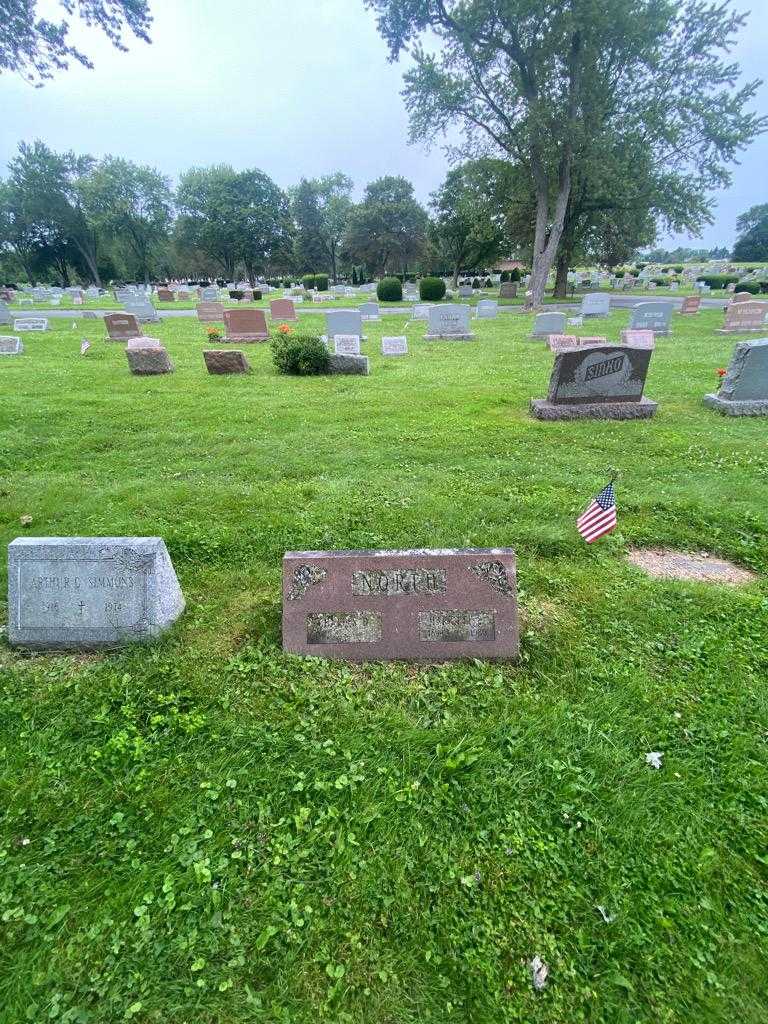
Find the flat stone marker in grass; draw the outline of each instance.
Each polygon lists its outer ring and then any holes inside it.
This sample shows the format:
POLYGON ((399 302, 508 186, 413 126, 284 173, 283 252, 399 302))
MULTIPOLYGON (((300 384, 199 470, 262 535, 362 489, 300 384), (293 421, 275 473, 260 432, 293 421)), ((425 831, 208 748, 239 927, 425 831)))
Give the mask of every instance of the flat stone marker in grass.
POLYGON ((696 314, 700 311, 701 299, 701 295, 695 295, 691 296, 686 296, 683 301, 680 311, 680 315, 692 315, 696 314))
POLYGON ((216 375, 241 374, 249 373, 251 369, 250 365, 243 351, 229 349, 223 350, 203 350, 203 356, 208 373, 216 375))
POLYGON ((768 302, 754 301, 750 295, 749 300, 731 302, 726 311, 724 325, 717 333, 744 333, 766 330, 766 315, 768 311, 768 302))
POLYGON ((131 374, 143 376, 168 374, 175 370, 167 352, 162 346, 157 339, 132 339, 126 347, 126 354, 131 374), (151 345, 142 345, 143 341, 150 341, 151 345))
POLYGON ((333 336, 334 353, 337 355, 360 355, 360 337, 357 335, 337 334, 333 336))
POLYGON ((669 335, 671 318, 674 307, 671 302, 655 301, 640 303, 632 308, 629 328, 633 330, 651 330, 656 334, 669 335))
POLYGON ((269 339, 269 333, 265 313, 262 309, 241 309, 237 308, 224 310, 225 337, 224 341, 241 342, 247 343, 265 341, 269 339))
POLYGON ((627 556, 630 563, 641 569, 653 578, 663 579, 700 582, 734 586, 741 586, 749 584, 757 578, 754 573, 726 560, 711 556, 706 553, 689 553, 660 548, 662 549, 630 549, 627 556))
POLYGON ((119 647, 131 642, 149 640, 167 629, 184 610, 184 599, 164 542, 160 537, 24 537, 13 540, 8 549, 8 634, 11 645, 36 650, 94 650, 119 647))
POLYGON ((519 652, 519 627, 516 594, 516 562, 514 550, 502 549, 480 549, 324 551, 286 552, 283 561, 283 649, 287 652, 348 661, 401 660, 435 662, 462 659, 515 660, 519 652))
POLYGON ((630 419, 649 418, 655 414, 658 404, 642 396, 652 351, 647 349, 613 345, 600 345, 595 347, 566 350, 556 354, 547 399, 531 399, 531 411, 536 418, 544 420, 607 419, 630 419))
POLYGON ((726 374, 717 393, 704 395, 704 403, 727 416, 768 416, 768 338, 756 340, 741 342, 736 345, 726 374))
POLYGON ((142 336, 142 330, 136 318, 132 315, 124 313, 112 313, 104 316, 104 321, 108 334, 109 341, 127 341, 133 338, 142 336))
POLYGON ((270 315, 273 320, 280 321, 297 321, 298 317, 296 311, 293 301, 289 299, 277 299, 270 301, 270 315))
POLYGON ((196 305, 196 310, 198 321, 204 323, 223 323, 225 308, 220 302, 201 302, 196 305))
POLYGON ((340 354, 333 353, 329 354, 328 373, 335 375, 369 375, 369 361, 367 356, 358 354, 340 354))
POLYGON ((561 335, 565 334, 566 321, 566 314, 559 312, 553 312, 549 313, 541 313, 536 315, 530 337, 538 338, 547 338, 551 335, 561 335))
POLYGON ((428 328, 424 340, 470 340, 476 337, 470 330, 470 322, 471 306, 463 304, 444 304, 430 306, 428 314, 428 328))
POLYGON ((22 318, 20 319, 14 319, 13 324, 14 331, 21 332, 43 332, 48 330, 48 318, 22 318))
POLYGON ((646 348, 654 349, 655 345, 655 333, 651 330, 623 329, 621 332, 621 344, 633 347, 646 348))
POLYGON ((0 356, 8 355, 9 356, 23 354, 24 347, 20 337, 12 336, 0 336, 0 356))
POLYGON ((406 336, 383 336, 381 342, 381 354, 385 356, 399 356, 408 354, 408 345, 406 336))

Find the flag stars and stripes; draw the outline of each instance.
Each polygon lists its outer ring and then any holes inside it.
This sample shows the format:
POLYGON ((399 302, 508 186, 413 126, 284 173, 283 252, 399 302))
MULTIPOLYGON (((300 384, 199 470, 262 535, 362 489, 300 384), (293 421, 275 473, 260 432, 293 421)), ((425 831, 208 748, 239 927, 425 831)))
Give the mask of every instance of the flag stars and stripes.
POLYGON ((597 495, 577 520, 577 530, 587 543, 591 543, 613 530, 617 522, 616 498, 612 481, 597 495))

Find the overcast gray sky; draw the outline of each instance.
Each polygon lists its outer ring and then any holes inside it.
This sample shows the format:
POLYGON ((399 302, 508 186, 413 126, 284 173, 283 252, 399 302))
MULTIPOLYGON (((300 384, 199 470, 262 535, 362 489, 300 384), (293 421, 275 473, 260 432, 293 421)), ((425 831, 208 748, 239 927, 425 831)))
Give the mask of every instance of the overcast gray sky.
MULTIPOLYGON (((383 174, 402 174, 413 182, 418 198, 425 202, 444 177, 447 166, 442 150, 407 145, 407 119, 400 94, 403 65, 387 63, 385 44, 377 34, 373 14, 355 0, 153 0, 152 46, 132 40, 128 54, 115 51, 96 31, 77 30, 76 39, 96 63, 93 71, 74 66, 37 91, 13 75, 0 75, 0 174, 21 140, 43 139, 53 148, 102 155, 110 153, 155 166, 174 179, 185 168, 227 161, 238 168, 259 167, 284 188, 306 177, 342 170, 354 179, 358 194, 367 182, 383 174)), ((736 216, 755 203, 768 201, 768 137, 763 136, 743 155, 730 190, 719 195, 714 224, 695 243, 682 236, 674 242, 707 246, 733 243, 736 216)), ((758 11, 768 0, 752 0, 755 11, 735 53, 747 77, 768 76, 768 19, 758 11)), ((763 85, 755 108, 768 112, 768 86, 763 85)))

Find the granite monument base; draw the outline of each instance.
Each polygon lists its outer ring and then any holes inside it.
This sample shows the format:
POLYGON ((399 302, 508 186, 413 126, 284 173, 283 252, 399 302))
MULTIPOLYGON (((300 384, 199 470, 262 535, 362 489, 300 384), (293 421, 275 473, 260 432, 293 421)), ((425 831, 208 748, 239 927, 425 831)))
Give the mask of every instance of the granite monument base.
POLYGON ((545 399, 532 399, 530 405, 531 412, 535 418, 547 421, 568 421, 586 419, 626 420, 651 418, 657 410, 657 403, 643 396, 639 402, 602 402, 574 404, 554 403, 545 399))
POLYGON ((429 334, 429 333, 424 336, 424 340, 437 340, 458 341, 475 340, 478 336, 473 333, 451 334, 429 334))
POLYGON ((738 400, 730 400, 722 398, 717 394, 706 394, 703 400, 706 405, 727 416, 768 416, 768 399, 738 400))
POLYGON ((330 374, 337 375, 345 374, 350 375, 369 375, 369 360, 367 356, 351 354, 332 354, 329 355, 328 371, 330 374))

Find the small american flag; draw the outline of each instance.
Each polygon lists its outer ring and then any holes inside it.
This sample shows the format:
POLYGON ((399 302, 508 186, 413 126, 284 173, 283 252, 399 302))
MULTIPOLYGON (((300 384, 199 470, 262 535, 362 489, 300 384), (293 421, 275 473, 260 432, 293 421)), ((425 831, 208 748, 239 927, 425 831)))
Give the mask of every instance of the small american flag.
POLYGON ((577 530, 587 543, 591 543, 613 530, 617 522, 617 513, 615 493, 612 480, 593 500, 577 520, 577 530))

